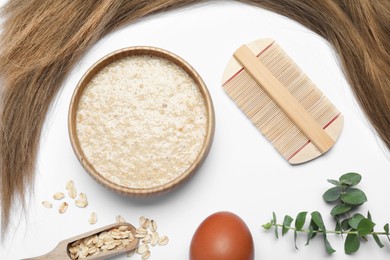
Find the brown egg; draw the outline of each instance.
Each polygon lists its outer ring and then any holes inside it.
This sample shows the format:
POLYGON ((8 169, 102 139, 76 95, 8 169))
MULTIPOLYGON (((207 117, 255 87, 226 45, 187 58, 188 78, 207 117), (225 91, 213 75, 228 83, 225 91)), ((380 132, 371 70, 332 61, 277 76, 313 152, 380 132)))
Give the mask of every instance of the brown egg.
POLYGON ((247 226, 241 218, 234 214, 229 212, 219 212, 210 216, 203 221, 197 229, 192 239, 190 249, 190 260, 254 260, 254 246, 252 236, 247 226))

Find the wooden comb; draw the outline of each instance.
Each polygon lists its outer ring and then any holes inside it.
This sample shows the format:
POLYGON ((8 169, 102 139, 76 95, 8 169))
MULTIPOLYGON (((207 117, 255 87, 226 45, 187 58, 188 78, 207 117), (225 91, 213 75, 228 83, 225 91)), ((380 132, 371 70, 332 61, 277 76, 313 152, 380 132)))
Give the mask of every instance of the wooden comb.
POLYGON ((343 125, 343 117, 337 109, 323 94, 305 74, 282 49, 273 39, 261 39, 242 46, 236 51, 226 67, 223 77, 223 88, 254 124, 288 162, 292 164, 304 163, 317 157, 328 151, 334 144, 341 132, 343 125))

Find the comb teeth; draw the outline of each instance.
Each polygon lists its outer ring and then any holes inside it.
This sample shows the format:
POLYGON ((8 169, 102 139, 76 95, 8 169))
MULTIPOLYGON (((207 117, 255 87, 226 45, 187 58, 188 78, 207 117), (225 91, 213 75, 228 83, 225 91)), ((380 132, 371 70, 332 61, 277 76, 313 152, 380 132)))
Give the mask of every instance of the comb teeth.
MULTIPOLYGON (((289 118, 271 98, 266 93, 262 88, 250 75, 247 71, 240 66, 236 66, 236 74, 223 84, 225 90, 229 95, 248 117, 252 122, 282 155, 285 159, 289 161, 306 146, 311 142, 308 138, 289 118)), ((310 115, 318 124, 322 129, 326 129, 329 125, 339 117, 340 113, 335 107, 323 94, 294 62, 275 42, 273 42, 258 52, 257 58, 288 91, 310 115)), ((316 157, 322 153, 317 150, 316 157)))

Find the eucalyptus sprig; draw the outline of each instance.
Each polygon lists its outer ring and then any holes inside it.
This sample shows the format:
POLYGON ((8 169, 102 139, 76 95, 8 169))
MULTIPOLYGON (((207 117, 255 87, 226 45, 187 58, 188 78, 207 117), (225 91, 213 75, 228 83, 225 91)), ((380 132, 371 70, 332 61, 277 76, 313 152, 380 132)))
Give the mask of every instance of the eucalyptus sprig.
POLYGON ((362 178, 360 174, 351 172, 343 175, 337 180, 327 180, 334 186, 326 191, 323 195, 323 199, 328 203, 335 204, 330 213, 334 217, 336 224, 335 230, 327 230, 321 215, 318 211, 312 212, 308 227, 304 230, 305 223, 307 218, 308 212, 300 212, 296 217, 294 227, 291 226, 294 220, 291 216, 287 215, 284 217, 283 224, 278 224, 276 214, 273 213, 272 221, 261 226, 268 231, 274 226, 275 236, 279 239, 279 228, 282 228, 282 237, 290 230, 294 231, 294 240, 295 248, 298 249, 296 242, 298 233, 307 233, 307 241, 306 245, 309 245, 310 241, 318 234, 322 235, 326 252, 330 255, 334 253, 335 251, 330 244, 327 237, 328 234, 346 235, 344 246, 344 250, 346 254, 352 254, 358 251, 361 240, 368 241, 369 237, 372 237, 379 247, 383 248, 384 246, 379 236, 387 236, 388 241, 390 242, 389 224, 384 225, 383 231, 378 232, 373 230, 376 225, 372 220, 373 219, 369 211, 366 217, 359 213, 352 214, 352 211, 357 209, 361 205, 367 202, 367 196, 363 191, 355 187, 359 184, 362 178))

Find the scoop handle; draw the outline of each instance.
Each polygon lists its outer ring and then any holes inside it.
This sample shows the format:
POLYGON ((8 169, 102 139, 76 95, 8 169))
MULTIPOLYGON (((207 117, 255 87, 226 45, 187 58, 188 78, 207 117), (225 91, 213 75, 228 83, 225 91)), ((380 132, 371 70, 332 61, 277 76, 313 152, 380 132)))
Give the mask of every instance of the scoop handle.
POLYGON ((71 259, 67 254, 67 250, 68 240, 67 240, 59 243, 53 250, 48 253, 47 254, 35 257, 23 259, 21 260, 49 260, 54 259, 63 260, 67 260, 71 259))

